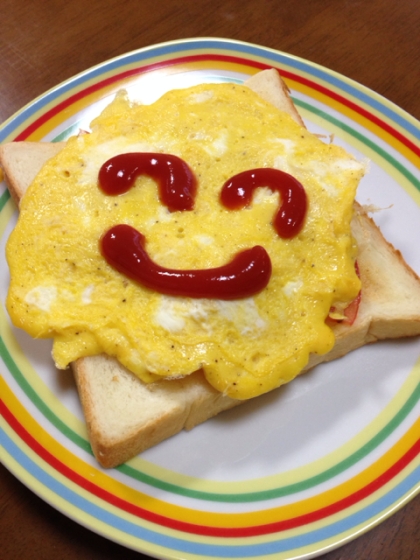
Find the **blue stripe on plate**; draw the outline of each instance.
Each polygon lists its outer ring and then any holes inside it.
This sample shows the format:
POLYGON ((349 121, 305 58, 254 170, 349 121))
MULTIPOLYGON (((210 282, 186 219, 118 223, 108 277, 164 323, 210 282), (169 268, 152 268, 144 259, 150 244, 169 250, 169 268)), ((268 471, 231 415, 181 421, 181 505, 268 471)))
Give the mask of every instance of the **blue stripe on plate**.
POLYGON ((365 87, 343 78, 338 74, 320 66, 290 55, 255 45, 246 43, 216 39, 192 40, 169 42, 131 52, 94 67, 68 80, 42 95, 6 122, 0 132, 0 142, 39 110, 55 99, 58 95, 62 95, 81 85, 87 80, 97 78, 106 72, 117 70, 121 71, 123 66, 135 63, 143 62, 152 57, 178 54, 194 50, 207 50, 211 52, 218 49, 232 51, 233 55, 238 54, 262 57, 307 73, 326 82, 361 101, 380 112, 420 140, 420 127, 416 124, 411 122, 402 114, 393 108, 393 104, 365 87))
MULTIPOLYGON (((324 81, 350 95, 385 115, 400 126, 405 129, 415 137, 420 140, 420 124, 417 120, 414 124, 407 117, 414 118, 385 98, 362 85, 333 71, 311 62, 288 54, 263 48, 257 45, 253 45, 240 43, 226 43, 222 42, 219 48, 223 48, 235 51, 240 51, 249 55, 258 56, 266 58, 292 67, 298 70, 303 71, 324 81), (394 109, 406 114, 403 115, 394 109)), ((211 48, 215 46, 213 42, 206 44, 204 41, 200 47, 196 43, 195 48, 211 48)))
MULTIPOLYGON (((144 541, 150 544, 165 547, 175 551, 217 558, 247 558, 258 557, 295 550, 299 548, 319 543, 322 549, 322 542, 372 520, 401 500, 409 493, 420 489, 420 465, 400 483, 384 496, 348 517, 314 531, 310 531, 293 537, 256 544, 246 543, 245 539, 241 539, 242 545, 221 545, 190 541, 187 533, 185 539, 177 538, 147 529, 120 517, 82 497, 49 474, 32 461, 8 436, 4 431, 0 429, 0 445, 29 473, 41 484, 74 506, 97 520, 126 534, 144 541)), ((266 539, 271 539, 275 535, 268 535, 266 539)), ((139 550, 142 548, 139 542, 139 550)))

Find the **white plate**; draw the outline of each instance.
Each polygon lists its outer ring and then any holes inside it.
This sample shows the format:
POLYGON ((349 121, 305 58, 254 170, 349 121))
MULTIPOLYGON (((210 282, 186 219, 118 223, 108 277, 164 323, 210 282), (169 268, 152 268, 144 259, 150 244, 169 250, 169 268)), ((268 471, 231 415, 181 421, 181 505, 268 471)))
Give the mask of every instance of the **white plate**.
MULTIPOLYGON (((338 546, 376 525, 420 490, 420 396, 419 339, 392 341, 365 347, 340 360, 319 367, 285 387, 217 417, 188 433, 182 433, 110 472, 99 468, 91 453, 79 402, 71 376, 52 367, 49 341, 35 341, 10 326, 4 305, 9 279, 3 248, 17 216, 4 183, 0 195, 1 294, 0 323, 0 459, 16 476, 41 497, 74 520, 118 543, 158 558, 185 559, 226 558, 310 558, 338 546)), ((336 141, 358 157, 371 159, 371 170, 359 189, 358 200, 389 209, 376 214, 377 223, 419 274, 420 255, 414 240, 420 239, 420 123, 385 99, 344 77, 301 59, 254 45, 219 39, 193 39, 156 45, 110 60, 54 88, 21 110, 0 127, 0 140, 63 140, 79 128, 85 128, 122 85, 134 96, 149 102, 167 90, 207 81, 242 81, 261 68, 276 67, 281 71, 310 130, 334 135, 336 141)))

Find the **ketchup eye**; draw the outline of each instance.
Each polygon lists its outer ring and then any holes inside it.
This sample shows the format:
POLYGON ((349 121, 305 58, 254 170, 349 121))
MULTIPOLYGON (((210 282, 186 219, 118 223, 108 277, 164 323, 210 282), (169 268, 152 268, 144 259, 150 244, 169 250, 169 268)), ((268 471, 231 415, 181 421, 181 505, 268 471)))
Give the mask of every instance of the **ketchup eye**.
POLYGON ((147 175, 157 182, 161 201, 171 212, 176 211, 193 210, 197 185, 195 176, 187 164, 177 156, 159 153, 126 153, 113 157, 103 164, 99 172, 99 186, 104 193, 110 195, 118 195, 126 192, 134 185, 135 179, 141 175, 147 175))
POLYGON ((305 190, 299 181, 289 174, 273 168, 258 168, 237 174, 230 179, 223 185, 220 197, 222 203, 226 208, 234 210, 240 209, 250 205, 254 191, 259 187, 268 187, 272 190, 281 193, 281 204, 274 221, 274 226, 279 236, 286 239, 291 238, 298 234, 303 226, 307 210, 307 199, 305 190))
MULTIPOLYGON (((120 224, 113 227, 103 235, 100 241, 100 251, 109 264, 116 270, 146 287, 163 294, 196 298, 213 298, 230 300, 253 296, 263 290, 268 284, 272 270, 270 257, 263 247, 257 246, 240 252, 228 263, 220 267, 200 270, 170 269, 159 266, 149 256, 145 247, 145 237, 129 225, 120 224)), ((136 178, 141 175, 147 175, 157 182, 160 200, 171 212, 193 210, 197 187, 195 176, 185 162, 176 156, 157 153, 128 153, 119 155, 107 161, 101 168, 99 174, 99 186, 106 194, 113 195, 123 194, 133 186, 136 178)), ((258 168, 235 175, 223 185, 220 197, 222 204, 229 209, 235 210, 250 205, 254 189, 265 186, 281 193, 281 203, 273 225, 282 238, 290 238, 298 234, 303 225, 307 208, 306 194, 302 186, 295 178, 279 170, 268 168, 258 168)))

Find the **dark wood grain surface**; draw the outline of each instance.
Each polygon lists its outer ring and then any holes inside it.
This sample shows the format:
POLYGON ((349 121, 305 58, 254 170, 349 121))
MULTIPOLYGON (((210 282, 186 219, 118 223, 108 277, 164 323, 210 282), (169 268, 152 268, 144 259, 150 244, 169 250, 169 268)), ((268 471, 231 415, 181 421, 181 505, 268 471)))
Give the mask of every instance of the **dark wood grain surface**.
MULTIPOLYGON (((160 2, 152 0, 1 0, 0 65, 0 122, 4 121, 29 101, 69 77, 113 57, 154 43, 183 38, 208 36, 230 38, 259 44, 299 56, 339 72, 373 89, 420 120, 420 2, 413 0, 170 0, 160 2)), ((90 532, 43 502, 0 465, 0 560, 74 560, 142 559, 147 557, 122 547, 90 532)), ((357 539, 321 557, 327 560, 414 560, 420 558, 420 495, 390 518, 357 539)))

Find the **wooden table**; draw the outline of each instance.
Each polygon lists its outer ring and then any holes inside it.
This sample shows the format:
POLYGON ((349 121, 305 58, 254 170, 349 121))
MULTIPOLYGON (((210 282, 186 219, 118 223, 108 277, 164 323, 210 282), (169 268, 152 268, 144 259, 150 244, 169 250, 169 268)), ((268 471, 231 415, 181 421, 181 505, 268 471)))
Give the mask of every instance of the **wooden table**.
MULTIPOLYGON (((209 36, 231 38, 255 43, 290 53, 328 67, 370 87, 420 119, 420 3, 416 0, 281 0, 167 0, 160 2, 151 0, 1 0, 2 22, 0 38, 0 115, 1 122, 34 98, 53 86, 77 73, 117 55, 155 43, 174 39, 209 36)), ((147 557, 124 548, 92 533, 60 514, 33 494, 0 465, 0 556, 2 560, 49 560, 138 559, 147 557)), ((356 540, 324 556, 327 560, 413 560, 420 557, 420 495, 388 520, 356 540)))

